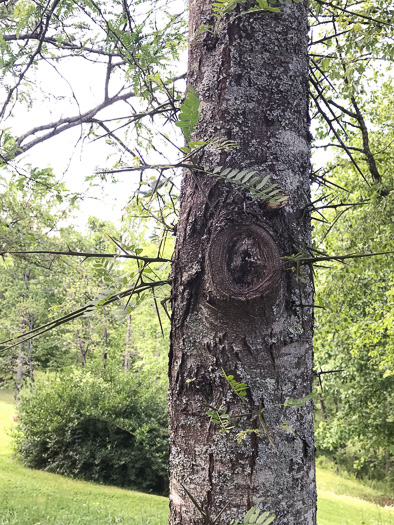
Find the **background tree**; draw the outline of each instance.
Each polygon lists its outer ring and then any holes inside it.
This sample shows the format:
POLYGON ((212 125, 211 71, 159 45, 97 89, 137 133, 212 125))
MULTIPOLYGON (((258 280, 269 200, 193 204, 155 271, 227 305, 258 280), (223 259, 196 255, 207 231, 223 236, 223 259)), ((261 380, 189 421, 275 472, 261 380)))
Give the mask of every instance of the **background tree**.
MULTIPOLYGON (((67 193, 63 184, 54 185, 54 175, 50 169, 43 170, 31 170, 29 179, 22 177, 9 181, 5 177, 1 177, 1 198, 2 206, 0 214, 1 251, 18 246, 21 251, 33 247, 37 249, 56 249, 60 231, 65 227, 61 224, 75 204, 75 196, 67 193), (53 198, 53 190, 58 198, 53 198)), ((3 339, 8 339, 19 333, 27 333, 48 321, 48 312, 55 304, 61 287, 62 269, 54 270, 55 263, 53 259, 21 254, 13 259, 3 260, 1 264, 0 291, 2 300, 0 305, 1 317, 0 325, 3 339)), ((34 378, 34 368, 37 363, 48 363, 58 347, 55 336, 48 341, 40 343, 40 349, 32 348, 33 340, 23 343, 2 360, 2 379, 8 381, 13 374, 17 361, 17 392, 25 370, 27 377, 34 378)))
MULTIPOLYGON (((322 394, 327 410, 327 420, 320 422, 317 432, 317 442, 320 449, 357 475, 383 479, 391 469, 393 433, 393 313, 392 303, 393 287, 393 258, 389 254, 376 258, 362 258, 334 263, 329 270, 318 270, 317 290, 324 309, 318 311, 316 346, 317 370, 341 370, 335 374, 322 375, 322 394)), ((359 184, 359 177, 350 161, 338 154, 332 163, 336 196, 341 206, 327 205, 320 210, 327 222, 320 222, 315 235, 315 245, 332 253, 370 252, 389 251, 393 249, 393 182, 392 158, 389 153, 392 140, 392 119, 387 112, 387 105, 391 104, 392 96, 391 81, 382 86, 382 92, 370 92, 365 106, 375 126, 370 135, 371 150, 376 152, 376 166, 383 179, 379 190, 359 184)), ((355 149, 361 145, 356 137, 349 145, 355 149)))

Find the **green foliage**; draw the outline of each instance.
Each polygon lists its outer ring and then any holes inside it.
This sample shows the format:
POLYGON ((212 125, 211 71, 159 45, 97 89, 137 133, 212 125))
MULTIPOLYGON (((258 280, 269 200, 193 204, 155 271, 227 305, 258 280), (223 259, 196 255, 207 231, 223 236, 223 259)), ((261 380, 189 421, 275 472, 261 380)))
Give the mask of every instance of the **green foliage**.
MULTIPOLYGON (((344 263, 332 262, 329 269, 318 270, 316 274, 316 288, 325 308, 316 310, 315 354, 317 370, 340 370, 340 373, 321 375, 321 396, 325 406, 325 418, 320 410, 317 415, 316 441, 319 452, 331 458, 354 474, 372 479, 391 479, 393 474, 385 473, 394 454, 393 442, 394 428, 394 383, 393 304, 394 288, 392 255, 349 260, 344 263)), ((331 201, 343 203, 341 207, 320 209, 323 216, 316 215, 332 224, 317 222, 314 249, 324 249, 330 253, 372 253, 376 251, 389 251, 393 249, 394 180, 392 150, 390 146, 393 140, 393 117, 388 108, 394 102, 391 82, 382 86, 383 95, 372 92, 365 108, 372 119, 374 130, 370 134, 371 151, 382 152, 376 156, 379 171, 384 175, 382 183, 372 185, 361 183, 354 167, 343 155, 338 155, 327 168, 331 170, 331 179, 336 185, 329 195, 322 191, 319 196, 323 204, 331 201)), ((354 148, 361 148, 361 139, 354 134, 350 143, 354 148)), ((360 160, 360 165, 364 169, 366 160, 360 160)))
POLYGON ((315 397, 315 395, 313 392, 303 398, 297 399, 290 398, 283 403, 283 406, 288 407, 304 407, 307 402, 315 397))
POLYGON ((260 433, 260 429, 253 429, 249 428, 238 432, 238 433, 236 437, 237 443, 239 444, 247 438, 247 436, 251 434, 251 433, 258 434, 260 433))
POLYGON ((179 127, 180 127, 184 135, 185 139, 188 143, 191 141, 191 135, 194 129, 198 122, 199 118, 199 111, 200 101, 197 96, 194 87, 189 85, 187 94, 185 100, 181 106, 181 111, 179 115, 179 120, 174 124, 179 127))
POLYGON ((227 375, 223 369, 222 370, 222 375, 229 384, 236 395, 242 400, 247 394, 246 390, 250 389, 246 383, 238 382, 235 380, 233 375, 227 375))
MULTIPOLYGON (((257 5, 229 19, 225 25, 221 24, 225 16, 234 12, 237 7, 247 4, 247 0, 216 0, 212 4, 212 12, 216 20, 215 25, 202 25, 196 32, 194 36, 195 37, 201 33, 205 32, 209 32, 216 35, 228 24, 240 16, 261 11, 268 11, 276 13, 280 12, 280 9, 271 5, 276 3, 276 0, 256 0, 257 5)), ((280 0, 280 3, 292 3, 292 0, 280 0)), ((295 2, 299 2, 301 0, 294 0, 295 2)))
POLYGON ((166 525, 168 521, 168 499, 164 497, 121 489, 116 487, 76 480, 46 472, 26 468, 21 461, 16 461, 11 446, 9 432, 15 424, 15 407, 13 403, 13 394, 0 389, 0 525, 113 525, 117 524, 128 525, 166 525))
POLYGON ((27 466, 80 478, 126 487, 133 486, 162 493, 167 491, 167 425, 165 388, 146 373, 133 371, 122 373, 108 365, 99 375, 87 370, 73 370, 61 374, 55 379, 46 379, 24 389, 18 409, 18 424, 14 433, 15 448, 27 466))
POLYGON ((230 414, 228 414, 226 408, 221 405, 218 409, 207 411, 206 415, 210 417, 212 422, 221 426, 220 433, 225 434, 229 434, 230 430, 234 428, 234 426, 230 426, 230 414))
POLYGON ((276 515, 272 514, 267 511, 263 513, 258 507, 252 507, 246 514, 242 523, 237 520, 231 520, 230 525, 268 525, 274 522, 276 515))
POLYGON ((225 168, 218 166, 211 170, 207 167, 204 168, 204 172, 211 176, 218 177, 248 190, 253 198, 258 198, 269 201, 271 205, 280 207, 288 202, 288 197, 280 193, 280 189, 277 184, 269 184, 269 175, 262 177, 258 175, 258 170, 248 169, 239 169, 225 168))

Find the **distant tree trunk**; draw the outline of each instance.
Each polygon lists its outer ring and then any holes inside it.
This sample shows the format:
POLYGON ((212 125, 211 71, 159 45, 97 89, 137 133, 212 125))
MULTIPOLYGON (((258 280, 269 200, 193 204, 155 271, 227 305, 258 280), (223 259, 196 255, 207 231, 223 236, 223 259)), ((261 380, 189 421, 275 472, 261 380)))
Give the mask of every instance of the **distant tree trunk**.
POLYGON ((84 347, 84 343, 82 337, 81 337, 78 329, 76 329, 75 332, 77 346, 79 347, 80 354, 82 362, 82 365, 85 369, 87 362, 86 358, 89 346, 88 342, 84 347))
MULTIPOLYGON (((387 475, 391 472, 393 463, 393 455, 391 452, 387 451, 385 453, 386 462, 385 467, 385 471, 387 475)), ((387 416, 389 419, 392 413, 392 404, 389 400, 387 403, 387 416)))
POLYGON ((131 365, 130 341, 131 331, 131 316, 130 313, 127 317, 127 321, 126 340, 125 356, 124 361, 124 368, 126 372, 130 369, 131 365))
MULTIPOLYGON (((34 364, 32 358, 32 342, 31 340, 27 342, 27 355, 26 360, 29 371, 29 378, 33 383, 34 381, 34 364)), ((29 329, 32 330, 32 328, 29 329)))
POLYGON ((386 459, 385 470, 386 474, 388 474, 391 472, 392 466, 392 462, 393 456, 389 453, 391 452, 386 451, 385 454, 386 459))
MULTIPOLYGON (((221 369, 250 385, 249 400, 254 407, 282 404, 289 398, 303 398, 312 391, 313 281, 308 267, 293 272, 282 258, 297 253, 310 245, 311 227, 308 206, 310 191, 310 144, 308 107, 307 2, 281 6, 281 13, 255 13, 237 18, 216 36, 205 32, 190 43, 188 83, 195 87, 201 101, 200 121, 193 139, 208 139, 219 136, 236 141, 239 147, 230 153, 206 150, 200 160, 201 165, 257 169, 263 178, 267 173, 290 199, 282 209, 252 198, 246 191, 212 177, 195 174, 214 208, 215 215, 189 172, 184 174, 173 272, 170 370, 170 525, 190 525, 202 517, 183 489, 182 484, 213 518, 228 503, 222 517, 225 524, 232 518, 241 518, 253 504, 277 514, 275 525, 312 525, 316 524, 315 452, 311 401, 303 408, 268 407, 263 413, 278 454, 263 432, 258 435, 252 433, 238 446, 233 434, 223 435, 205 414, 208 405, 217 406, 221 401, 229 408, 238 406, 221 376, 221 369), (286 422, 294 429, 294 433, 277 427, 286 422)), ((203 24, 212 23, 212 0, 191 0, 190 5, 190 36, 203 24)), ((257 422, 246 420, 244 428, 257 428, 257 422)))
POLYGON ((104 367, 108 356, 107 349, 108 339, 107 320, 107 313, 105 308, 103 308, 104 316, 104 350, 102 355, 102 359, 104 363, 104 367))
POLYGON ((327 416, 327 412, 325 404, 323 397, 321 393, 318 394, 320 405, 322 412, 324 420, 327 421, 328 417, 327 416))
POLYGON ((21 384, 23 377, 23 365, 24 361, 23 348, 23 344, 22 344, 18 347, 19 349, 17 359, 17 366, 16 375, 15 388, 14 399, 15 403, 19 403, 19 396, 21 385, 21 384))
MULTIPOLYGON (((29 377, 32 382, 34 382, 34 366, 32 358, 32 342, 31 340, 18 346, 19 349, 17 359, 17 366, 14 398, 15 402, 19 402, 19 395, 24 372, 24 365, 25 361, 29 370, 29 377)), ((25 311, 22 317, 22 333, 24 334, 31 331, 34 326, 34 317, 33 313, 29 311, 29 307, 27 306, 27 311, 25 311)), ((26 268, 23 275, 23 279, 25 287, 24 301, 27 302, 29 297, 30 279, 30 269, 26 268)))
MULTIPOLYGON (((32 340, 27 341, 27 348, 26 363, 28 367, 29 373, 29 377, 32 382, 34 382, 34 363, 32 357, 32 340)), ((27 332, 31 332, 33 330, 34 326, 34 315, 33 313, 29 313, 25 321, 26 323, 27 332)))

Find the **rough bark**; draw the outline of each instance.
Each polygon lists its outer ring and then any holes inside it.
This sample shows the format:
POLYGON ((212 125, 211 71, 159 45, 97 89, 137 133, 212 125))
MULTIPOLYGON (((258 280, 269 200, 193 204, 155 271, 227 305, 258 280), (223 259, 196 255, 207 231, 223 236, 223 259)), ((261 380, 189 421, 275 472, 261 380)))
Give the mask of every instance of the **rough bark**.
MULTIPOLYGON (((207 33, 190 42, 188 83, 194 86, 201 101, 199 123, 193 139, 225 137, 236 141, 239 147, 230 153, 206 151, 200 161, 202 165, 258 169, 261 176, 269 175, 291 199, 285 207, 275 208, 262 201, 252 200, 247 192, 217 179, 195 174, 214 208, 214 214, 192 176, 184 173, 173 275, 170 368, 170 525, 202 523, 201 516, 182 488, 182 484, 213 517, 227 504, 222 523, 242 517, 253 504, 277 514, 276 525, 312 525, 316 523, 316 501, 312 407, 310 402, 303 408, 266 408, 264 415, 278 455, 264 433, 252 434, 239 446, 232 435, 223 435, 205 414, 208 405, 217 405, 222 399, 230 410, 243 410, 221 377, 221 368, 249 385, 248 400, 255 407, 282 404, 289 398, 301 398, 312 392, 312 341, 313 315, 312 306, 313 284, 309 270, 304 269, 299 273, 289 270, 282 258, 298 252, 311 242, 310 217, 305 212, 309 193, 310 161, 308 102, 307 6, 303 3, 281 7, 280 15, 266 12, 239 17, 216 36, 207 33), (295 433, 278 428, 285 420, 293 427, 295 433)), ((212 23, 211 1, 192 0, 190 4, 190 35, 203 24, 212 23)), ((246 421, 239 428, 257 428, 257 420, 246 421)))

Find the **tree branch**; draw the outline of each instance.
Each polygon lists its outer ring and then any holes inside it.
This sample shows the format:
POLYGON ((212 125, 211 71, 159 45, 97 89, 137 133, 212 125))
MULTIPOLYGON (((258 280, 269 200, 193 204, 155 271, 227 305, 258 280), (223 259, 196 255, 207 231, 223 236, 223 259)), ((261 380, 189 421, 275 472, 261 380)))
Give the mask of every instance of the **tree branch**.
POLYGON ((0 113, 0 118, 4 117, 6 109, 13 95, 18 88, 22 82, 27 72, 41 51, 45 34, 48 29, 49 24, 52 16, 60 0, 55 0, 46 18, 45 25, 39 40, 38 46, 34 52, 30 57, 25 67, 19 76, 16 83, 9 91, 0 113))
POLYGON ((123 253, 124 254, 108 253, 80 252, 71 250, 65 251, 41 250, 32 250, 30 251, 8 251, 0 252, 0 256, 9 255, 18 255, 37 254, 60 255, 71 256, 75 257, 94 258, 122 258, 138 260, 142 261, 146 263, 161 262, 173 262, 169 259, 158 257, 147 257, 134 255, 123 253))
MULTIPOLYGON (((16 147, 14 151, 14 158, 18 157, 35 146, 76 126, 86 123, 97 123, 94 119, 99 112, 118 102, 126 101, 131 98, 136 97, 135 93, 131 91, 121 94, 120 92, 112 97, 110 97, 95 107, 82 114, 64 118, 57 121, 46 124, 33 128, 16 139, 16 147), (50 130, 49 132, 32 140, 24 145, 21 143, 31 136, 46 130, 50 130)), ((131 121, 140 119, 146 116, 151 116, 158 112, 162 112, 162 109, 156 108, 151 111, 134 115, 130 117, 131 121)), ((185 78, 185 74, 173 78, 173 82, 185 78)), ((11 158, 3 157, 6 163, 11 158)), ((169 106, 173 103, 168 102, 169 106)))

